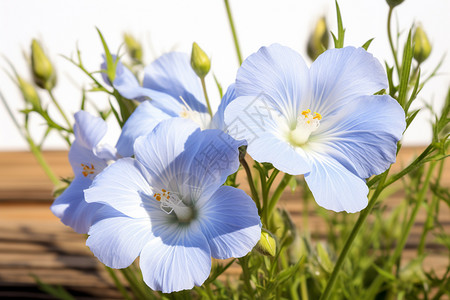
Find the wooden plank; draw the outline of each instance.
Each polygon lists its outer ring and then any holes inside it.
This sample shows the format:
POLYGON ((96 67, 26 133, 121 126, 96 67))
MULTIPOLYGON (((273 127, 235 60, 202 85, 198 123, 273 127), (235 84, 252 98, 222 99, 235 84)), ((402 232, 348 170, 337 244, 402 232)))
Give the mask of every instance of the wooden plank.
MULTIPOLYGON (((103 267, 85 245, 85 236, 75 233, 68 227, 63 225, 50 211, 53 186, 29 152, 7 152, 0 154, 0 214, 0 298, 19 298, 52 299, 38 290, 31 274, 35 274, 45 283, 62 285, 73 293, 77 299, 120 299, 103 267)), ((289 211, 294 222, 300 230, 306 230, 303 226, 305 211, 308 217, 308 226, 316 240, 326 240, 327 224, 317 215, 317 206, 313 200, 306 208, 301 196, 301 190, 297 189, 295 193, 288 191, 284 193, 279 205, 289 211)), ((425 261, 425 268, 442 274, 449 262, 443 246, 437 243, 431 234, 427 236, 428 256, 425 261)), ((417 247, 426 215, 421 210, 403 253, 403 263, 416 257, 417 247)), ((70 177, 72 173, 65 151, 45 152, 45 157, 60 177, 70 177)), ((392 172, 398 172, 402 165, 406 165, 421 152, 422 148, 403 148, 398 163, 393 166, 392 172)), ((403 193, 400 186, 396 186, 382 204, 389 212, 403 200, 403 193)), ((442 204, 438 218, 444 224, 444 230, 450 233, 450 209, 442 204)), ((222 278, 234 278, 239 275, 240 267, 234 264, 222 278)), ((450 187, 450 170, 446 167, 443 177, 444 184, 450 187)), ((249 194, 249 188, 245 185, 240 186, 249 194)))

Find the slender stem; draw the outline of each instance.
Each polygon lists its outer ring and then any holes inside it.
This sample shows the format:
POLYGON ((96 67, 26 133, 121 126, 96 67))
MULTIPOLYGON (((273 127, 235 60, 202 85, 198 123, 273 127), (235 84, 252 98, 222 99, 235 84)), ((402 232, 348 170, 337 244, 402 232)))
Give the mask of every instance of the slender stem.
POLYGON ((230 7, 229 2, 228 0, 224 0, 225 5, 229 22, 233 37, 234 42, 239 65, 241 65, 243 61, 237 36, 231 11, 230 7))
MULTIPOLYGON (((423 231, 420 240, 418 248, 418 256, 422 255, 424 251, 426 238, 428 232, 433 226, 433 211, 434 213, 436 207, 439 200, 439 198, 435 195, 433 195, 431 203, 428 208, 428 212, 423 231)), ((441 179, 444 168, 444 160, 441 160, 440 163, 439 169, 436 181, 436 184, 439 184, 441 179)))
POLYGON ((200 77, 203 90, 203 91, 205 98, 207 106, 208 112, 210 115, 212 120, 213 116, 212 110, 210 104, 210 103, 207 92, 206 87, 206 85, 204 77, 200 77))
POLYGON ((115 285, 124 298, 124 299, 129 300, 131 300, 131 298, 128 293, 127 291, 115 273, 114 270, 106 266, 105 267, 105 268, 110 276, 113 280, 115 285))
POLYGON ((243 277, 246 289, 248 294, 251 299, 255 299, 254 292, 250 282, 250 277, 248 265, 248 256, 244 256, 244 257, 239 258, 239 260, 243 273, 243 277))
POLYGON ((9 115, 19 132, 22 136, 27 142, 29 146, 31 151, 40 165, 48 177, 52 182, 56 186, 59 182, 59 180, 46 161, 43 156, 39 146, 37 146, 29 133, 28 129, 24 130, 20 125, 11 110, 7 102, 2 93, 0 93, 0 98, 4 105, 9 115))
POLYGON ((288 184, 293 175, 287 174, 286 173, 269 201, 268 207, 264 207, 264 210, 268 210, 268 218, 267 222, 271 221, 269 220, 274 209, 284 190, 288 184))
POLYGON ((70 131, 73 132, 73 129, 71 123, 56 99, 53 94, 51 90, 47 90, 53 103, 54 103, 61 115, 64 119, 70 131))
POLYGON ((393 7, 390 7, 389 10, 388 15, 387 26, 387 30, 390 47, 394 58, 395 64, 396 67, 399 74, 400 74, 400 70, 397 55, 397 53, 393 43, 391 32, 391 21, 392 17, 393 7))
POLYGON ((353 242, 362 226, 370 213, 376 202, 380 194, 384 188, 384 183, 388 174, 389 169, 384 172, 376 189, 369 202, 367 207, 360 213, 359 217, 346 241, 345 245, 340 254, 323 294, 321 295, 320 300, 326 300, 330 295, 340 270, 351 247, 353 242))
POLYGON ((52 171, 50 167, 44 158, 40 149, 36 145, 30 135, 28 131, 26 134, 26 139, 29 145, 31 151, 40 165, 42 169, 43 169, 47 176, 52 182, 55 185, 59 184, 60 181, 53 171, 52 171))
POLYGON ((245 154, 243 155, 240 154, 239 158, 240 162, 244 169, 246 173, 248 182, 251 190, 252 197, 257 206, 259 213, 261 209, 261 207, 259 197, 255 186, 254 183, 251 171, 249 166, 245 159, 245 154))
MULTIPOLYGON (((437 163, 435 160, 430 165, 430 166, 421 190, 420 190, 415 206, 412 211, 408 222, 405 229, 402 232, 402 236, 393 253, 386 265, 385 269, 390 270, 400 256, 403 250, 409 236, 409 234, 414 224, 419 210, 426 196, 432 175, 434 169, 437 163)), ((376 278, 372 283, 368 290, 368 296, 364 299, 374 299, 376 294, 378 291, 380 286, 384 281, 384 277, 378 274, 376 278)))

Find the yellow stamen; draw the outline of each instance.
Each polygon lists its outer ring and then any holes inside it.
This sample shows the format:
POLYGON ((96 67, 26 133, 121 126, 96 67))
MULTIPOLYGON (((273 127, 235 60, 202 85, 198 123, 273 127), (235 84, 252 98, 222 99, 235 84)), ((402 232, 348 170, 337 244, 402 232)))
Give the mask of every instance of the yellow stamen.
POLYGON ((94 164, 90 164, 90 166, 86 164, 81 164, 81 166, 83 169, 82 174, 86 177, 91 174, 94 174, 95 173, 95 169, 93 165, 94 164))

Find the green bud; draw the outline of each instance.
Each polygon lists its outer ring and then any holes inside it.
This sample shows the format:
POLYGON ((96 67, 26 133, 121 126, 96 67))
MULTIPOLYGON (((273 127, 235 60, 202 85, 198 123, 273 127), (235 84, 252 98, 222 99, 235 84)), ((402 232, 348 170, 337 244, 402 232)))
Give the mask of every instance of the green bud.
POLYGON ((31 47, 31 63, 33 78, 36 85, 44 89, 51 90, 55 86, 56 82, 56 75, 52 65, 48 58, 45 54, 42 48, 37 40, 33 39, 31 47))
POLYGON ((41 107, 40 103, 40 99, 38 95, 36 90, 33 85, 19 76, 17 76, 17 84, 26 102, 31 104, 35 109, 40 109, 41 107))
POLYGON ((261 237, 257 244, 255 248, 258 252, 264 255, 274 257, 276 254, 276 241, 274 237, 268 232, 263 230, 261 233, 261 237))
POLYGON ((328 29, 325 17, 321 17, 317 22, 314 30, 311 34, 307 46, 307 53, 310 58, 314 61, 317 57, 327 49, 329 44, 329 36, 328 29))
POLYGON ((191 65, 198 77, 203 78, 207 75, 210 69, 211 64, 210 60, 204 51, 199 47, 197 43, 194 42, 192 47, 191 60, 191 65))
POLYGON ((432 48, 426 34, 420 26, 418 26, 415 31, 413 38, 414 44, 415 44, 414 51, 414 56, 415 60, 419 63, 421 63, 427 59, 430 54, 432 48))
POLYGON ((405 0, 386 0, 387 4, 392 8, 394 8, 394 7, 399 5, 405 0))
POLYGON ((124 35, 124 40, 128 53, 132 59, 139 62, 142 61, 143 52, 141 44, 131 35, 126 33, 124 35))

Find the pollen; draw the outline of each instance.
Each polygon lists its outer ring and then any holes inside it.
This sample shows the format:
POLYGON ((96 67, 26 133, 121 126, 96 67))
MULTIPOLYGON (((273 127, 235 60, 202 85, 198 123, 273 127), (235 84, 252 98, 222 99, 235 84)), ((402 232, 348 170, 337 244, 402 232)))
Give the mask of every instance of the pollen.
POLYGON ((312 114, 310 109, 309 109, 302 111, 301 115, 306 119, 308 124, 312 123, 309 121, 312 119, 320 120, 322 119, 322 115, 321 114, 316 112, 313 113, 312 114))
POLYGON ((86 178, 89 174, 90 175, 95 173, 95 168, 93 164, 81 164, 81 166, 83 169, 82 173, 86 178))
POLYGON ((170 198, 170 192, 169 192, 164 189, 163 190, 162 188, 161 193, 156 193, 152 196, 158 201, 162 201, 160 200, 163 199, 163 198, 167 200, 171 199, 170 198))

